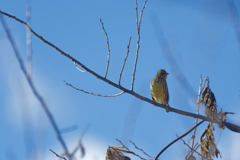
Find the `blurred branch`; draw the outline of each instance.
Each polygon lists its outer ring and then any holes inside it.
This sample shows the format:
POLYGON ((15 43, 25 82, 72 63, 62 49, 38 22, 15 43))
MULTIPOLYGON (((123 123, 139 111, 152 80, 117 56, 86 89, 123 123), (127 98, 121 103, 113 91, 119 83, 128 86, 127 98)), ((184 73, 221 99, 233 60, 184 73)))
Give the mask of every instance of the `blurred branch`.
MULTIPOLYGON (((27 49, 27 53, 28 61, 27 65, 28 63, 27 68, 27 76, 30 77, 32 72, 31 73, 32 63, 32 56, 31 41, 31 33, 27 28, 26 30, 27 34, 26 32, 27 41, 26 39, 27 49)), ((26 8, 26 17, 27 23, 30 27, 31 10, 29 0, 25 0, 26 8)))
POLYGON ((155 159, 156 160, 157 160, 160 155, 169 147, 180 139, 184 137, 197 127, 205 121, 203 120, 201 121, 197 124, 184 134, 173 141, 169 144, 163 149, 159 152, 155 159))
POLYGON ((140 38, 140 29, 141 21, 143 13, 143 11, 145 8, 146 2, 149 0, 145 0, 144 5, 143 3, 143 7, 141 11, 139 22, 138 21, 138 7, 137 0, 136 1, 136 16, 137 32, 138 38, 137 42, 137 46, 136 55, 134 68, 133 73, 132 80, 131 91, 133 91, 133 89, 135 77, 136 68, 137 64, 138 56, 140 45, 139 46, 140 38))
MULTIPOLYGON (((0 15, 0 19, 2 23, 3 27, 7 34, 7 36, 11 44, 14 51, 16 57, 19 63, 20 67, 26 78, 29 85, 35 96, 38 100, 43 108, 53 127, 55 132, 56 132, 58 139, 63 147, 66 154, 68 157, 69 153, 67 147, 60 133, 56 123, 52 115, 49 110, 47 105, 44 100, 40 95, 34 85, 32 81, 31 77, 28 77, 27 72, 24 66, 23 61, 17 48, 16 44, 10 31, 7 26, 7 25, 2 16, 3 15, 0 15)), ((24 23, 30 28, 26 23, 22 21, 24 23)), ((1 11, 0 11, 1 14, 3 12, 1 11)))
POLYGON ((93 94, 95 93, 85 91, 81 89, 79 89, 73 86, 65 81, 64 81, 66 85, 67 85, 73 88, 74 89, 79 90, 77 91, 81 91, 87 94, 90 94, 95 96, 106 97, 114 97, 122 95, 124 92, 124 91, 121 92, 117 94, 113 95, 107 95, 93 94))
POLYGON ((152 100, 141 95, 131 90, 129 90, 124 87, 120 86, 117 84, 101 76, 90 69, 74 58, 68 54, 64 52, 54 45, 48 41, 46 40, 31 29, 31 27, 26 24, 26 23, 19 19, 14 16, 13 16, 2 11, 0 11, 0 13, 14 19, 19 22, 26 26, 34 35, 40 39, 45 43, 57 50, 58 52, 77 64, 88 72, 96 77, 101 80, 119 89, 136 97, 137 98, 154 105, 168 110, 171 112, 175 112, 175 113, 191 117, 196 118, 203 119, 204 121, 208 121, 219 124, 220 125, 224 125, 229 129, 235 132, 236 132, 240 133, 240 126, 227 122, 222 121, 203 116, 188 112, 173 108, 169 106, 164 105, 157 102, 152 101, 152 100))
POLYGON ((162 49, 163 52, 162 52, 171 68, 171 70, 176 77, 176 78, 179 82, 179 83, 182 87, 182 89, 186 91, 187 94, 189 90, 189 92, 191 97, 193 96, 196 97, 196 94, 193 88, 184 75, 184 74, 181 70, 181 68, 177 63, 170 49, 169 43, 168 43, 167 39, 164 34, 161 23, 155 12, 153 11, 150 17, 151 17, 154 29, 155 29, 156 37, 158 41, 159 45, 162 49))
POLYGON ((54 150, 48 149, 58 157, 62 159, 67 160, 66 158, 59 155, 53 151, 54 150))
POLYGON ((239 50, 240 50, 240 27, 239 18, 236 5, 235 5, 233 0, 229 0, 228 2, 229 8, 230 6, 231 18, 232 16, 233 29, 234 29, 237 41, 239 50))
POLYGON ((102 28, 106 36, 108 49, 108 55, 107 66, 106 70, 105 77, 106 78, 108 70, 109 65, 110 53, 109 41, 107 33, 105 29, 102 21, 100 17, 100 21, 102 25, 102 28))
POLYGON ((120 73, 119 80, 119 85, 120 87, 120 83, 123 70, 127 59, 129 53, 129 49, 131 40, 131 35, 129 41, 127 48, 127 54, 124 60, 124 62, 120 73))
POLYGON ((85 150, 82 144, 82 140, 85 134, 89 129, 91 125, 89 124, 87 124, 82 131, 82 133, 80 135, 79 142, 78 140, 78 145, 75 147, 70 155, 72 158, 73 154, 74 156, 75 154, 80 147, 80 149, 82 154, 81 158, 82 157, 85 155, 85 150))
POLYGON ((73 125, 73 126, 62 129, 60 129, 60 132, 61 134, 71 132, 78 129, 79 127, 77 125, 73 125))

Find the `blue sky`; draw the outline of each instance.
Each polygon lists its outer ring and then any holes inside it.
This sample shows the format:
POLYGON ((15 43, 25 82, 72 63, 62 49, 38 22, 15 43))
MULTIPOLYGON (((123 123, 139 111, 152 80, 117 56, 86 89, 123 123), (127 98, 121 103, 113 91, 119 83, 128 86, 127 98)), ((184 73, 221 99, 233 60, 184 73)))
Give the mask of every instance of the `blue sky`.
MULTIPOLYGON (((135 80, 134 91, 150 99, 150 83, 158 70, 162 68, 169 72, 167 80, 170 96, 169 106, 191 112, 196 113, 197 96, 201 74, 203 78, 209 77, 211 90, 215 93, 218 107, 225 111, 237 113, 228 117, 227 121, 240 125, 239 115, 240 95, 240 47, 238 42, 231 9, 229 5, 230 0, 217 1, 199 0, 194 1, 184 0, 180 2, 176 0, 149 0, 142 16, 140 47, 135 80), (189 82, 181 82, 182 76, 189 82)), ((91 125, 83 139, 83 144, 86 148, 86 160, 103 160, 108 146, 121 145, 114 139, 119 138, 132 150, 138 153, 128 141, 131 140, 150 155, 155 157, 159 151, 178 136, 183 134, 195 124, 195 119, 173 113, 167 113, 161 109, 127 94, 116 97, 105 98, 92 96, 75 90, 65 84, 63 80, 78 88, 98 94, 116 94, 122 92, 88 73, 79 72, 71 61, 61 55, 54 49, 32 35, 33 66, 32 71, 32 77, 35 85, 46 102, 60 129, 77 126, 76 130, 62 135, 70 151, 77 144, 81 134, 86 125, 91 125)), ((110 47, 110 64, 107 78, 117 83, 123 62, 126 55, 129 37, 132 36, 129 55, 123 72, 121 84, 130 90, 137 43, 137 37, 135 7, 135 1, 92 0, 86 1, 43 1, 30 1, 31 9, 31 26, 34 31, 100 75, 104 76, 107 63, 107 49, 106 38, 100 22, 100 17, 108 34, 110 47)), ((21 71, 13 51, 1 24, 0 26, 0 89, 0 128, 1 132, 0 141, 0 159, 58 159, 49 150, 50 148, 61 155, 63 150, 41 106, 32 93, 21 71)), ((223 160, 228 159, 235 160, 240 159, 240 135, 226 129, 222 131, 215 125, 216 144, 221 153, 223 160)), ((26 29, 23 25, 8 17, 4 17, 14 37, 25 63, 27 62, 26 29)), ((0 0, 0 9, 21 19, 26 21, 25 1, 7 0, 0 0)), ((179 141, 164 152, 159 159, 183 159, 188 152, 188 148, 179 141)), ((197 130, 196 136, 199 137, 209 123, 205 122, 197 130)), ((236 7, 238 16, 240 2, 233 1, 236 7)), ((140 12, 144 1, 140 0, 138 2, 140 12)), ((200 106, 200 114, 204 114, 204 106, 200 106)), ((190 139, 190 135, 184 138, 186 142, 190 139)), ((138 158, 131 156, 132 160, 138 158)), ((199 142, 199 138, 195 140, 199 142)))

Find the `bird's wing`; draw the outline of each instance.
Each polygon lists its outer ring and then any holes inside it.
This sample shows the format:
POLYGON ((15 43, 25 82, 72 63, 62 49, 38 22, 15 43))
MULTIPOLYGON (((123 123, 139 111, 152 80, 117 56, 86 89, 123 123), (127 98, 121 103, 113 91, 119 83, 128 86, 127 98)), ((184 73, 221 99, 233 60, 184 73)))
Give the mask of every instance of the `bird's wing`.
POLYGON ((152 85, 153 82, 151 82, 150 87, 151 93, 151 97, 154 102, 156 100, 153 98, 152 91, 153 90, 152 85))

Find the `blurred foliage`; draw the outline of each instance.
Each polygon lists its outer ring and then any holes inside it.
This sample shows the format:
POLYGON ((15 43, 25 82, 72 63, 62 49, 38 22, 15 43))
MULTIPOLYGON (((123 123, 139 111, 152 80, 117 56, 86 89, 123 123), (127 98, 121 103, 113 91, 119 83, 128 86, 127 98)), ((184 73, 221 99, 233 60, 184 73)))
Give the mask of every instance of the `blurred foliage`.
MULTIPOLYGON (((221 158, 220 152, 216 147, 215 143, 214 142, 214 135, 213 133, 214 127, 212 122, 211 121, 208 125, 207 129, 205 129, 200 138, 201 146, 201 154, 205 159, 210 160, 216 155, 217 159, 219 154, 221 158)), ((211 90, 209 87, 209 84, 207 84, 204 89, 202 93, 202 99, 197 103, 204 103, 205 105, 206 110, 205 111, 206 116, 209 117, 216 119, 220 121, 224 118, 224 122, 226 119, 226 112, 219 111, 221 112, 217 113, 217 107, 215 95, 211 90)), ((226 127, 222 124, 218 126, 223 130, 226 127)))

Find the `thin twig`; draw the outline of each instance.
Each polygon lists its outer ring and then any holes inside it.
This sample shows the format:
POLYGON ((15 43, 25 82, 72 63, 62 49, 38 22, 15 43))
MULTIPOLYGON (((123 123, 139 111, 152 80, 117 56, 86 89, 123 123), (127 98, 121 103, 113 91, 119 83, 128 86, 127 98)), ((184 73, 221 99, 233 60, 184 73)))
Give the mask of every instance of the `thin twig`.
POLYGON ((62 159, 67 160, 66 158, 59 155, 53 151, 54 150, 48 149, 58 157, 62 159))
MULTIPOLYGON (((29 85, 35 96, 38 100, 43 108, 53 127, 61 144, 62 145, 67 156, 69 155, 69 153, 66 145, 60 133, 56 123, 52 115, 49 110, 47 105, 44 100, 40 95, 34 85, 31 78, 27 76, 27 72, 24 66, 23 61, 17 48, 16 44, 10 31, 7 26, 7 25, 2 16, 3 15, 0 15, 0 19, 3 25, 3 27, 7 34, 7 36, 12 46, 16 57, 19 63, 20 67, 26 78, 29 85)), ((22 21, 23 23, 24 23, 30 28, 26 23, 22 21)), ((3 12, 1 11, 0 11, 1 14, 3 12)), ((17 21, 21 21, 22 20, 19 20, 17 21)), ((11 17, 13 17, 12 15, 11 17)))
POLYGON ((205 85, 205 84, 207 80, 207 78, 205 78, 205 79, 202 86, 203 86, 201 90, 201 94, 203 92, 205 85))
POLYGON ((149 0, 145 0, 144 5, 143 3, 143 7, 140 13, 140 18, 138 26, 139 28, 138 29, 140 33, 141 18, 142 20, 143 11, 145 8, 146 2, 149 0))
MULTIPOLYGON (((138 5, 137 0, 135 0, 136 2, 136 9, 135 7, 136 11, 136 26, 138 27, 138 5)), ((139 28, 137 28, 137 29, 138 29, 139 28)))
POLYGON ((85 69, 85 71, 80 69, 77 65, 75 61, 74 63, 75 67, 80 71, 85 73, 86 71, 85 69))
POLYGON ((77 91, 82 91, 82 92, 96 96, 105 97, 114 97, 122 95, 124 92, 124 91, 121 92, 117 94, 113 95, 107 95, 93 94, 95 93, 84 91, 86 90, 79 89, 73 86, 65 81, 64 81, 66 85, 67 85, 73 88, 74 89, 79 90, 77 91))
POLYGON ((148 157, 152 159, 154 159, 156 158, 149 155, 141 149, 136 146, 135 143, 130 140, 130 141, 133 145, 133 146, 144 154, 148 157))
POLYGON ((129 148, 125 146, 120 140, 116 139, 120 144, 121 142, 121 145, 129 151, 131 150, 127 149, 129 148))
POLYGON ((122 74, 125 64, 126 61, 129 53, 129 49, 131 40, 131 35, 129 41, 127 48, 127 54, 124 60, 124 62, 120 73, 119 80, 119 85, 120 87, 120 83, 122 74))
POLYGON ((132 80, 131 91, 133 91, 133 89, 135 77, 136 68, 137 64, 138 56, 140 45, 139 46, 140 38, 140 29, 141 21, 143 13, 143 11, 145 7, 146 3, 148 0, 145 0, 144 5, 143 3, 143 7, 141 11, 139 23, 138 20, 138 7, 137 0, 136 1, 136 16, 137 30, 138 38, 137 42, 137 46, 136 55, 134 68, 133 73, 132 80))
MULTIPOLYGON (((199 89, 198 98, 197 102, 199 102, 201 93, 202 83, 202 76, 200 76, 200 82, 199 89)), ((198 128, 195 128, 192 136, 192 146, 191 147, 193 148, 195 136, 196 130, 198 128)), ((197 116, 199 113, 199 103, 197 103, 197 116)), ((196 125, 198 122, 198 118, 196 118, 195 123, 196 125)))
POLYGON ((182 139, 181 139, 184 145, 185 145, 192 151, 190 152, 195 152, 196 153, 204 159, 205 159, 201 154, 191 147, 182 139))
MULTIPOLYGON (((197 149, 198 147, 195 149, 194 148, 198 145, 198 141, 193 148, 195 150, 198 150, 197 149)), ((186 156, 187 158, 191 152, 192 155, 192 151, 190 150, 186 156)))
MULTIPOLYGON (((27 53, 28 60, 27 67, 27 77, 30 78, 31 76, 32 60, 32 56, 31 41, 31 33, 27 28, 26 31, 27 32, 26 35, 27 53)), ((25 0, 26 8, 26 17, 27 23, 30 27, 31 10, 29 0, 25 0)))
POLYGON ((147 159, 143 158, 134 152, 129 150, 128 147, 125 146, 120 140, 116 139, 119 143, 122 143, 120 144, 124 147, 123 148, 127 149, 127 151, 125 150, 119 149, 118 147, 118 149, 111 147, 112 148, 116 150, 118 150, 126 153, 130 153, 138 157, 143 160, 145 160, 147 159))
POLYGON ((105 29, 102 21, 100 17, 100 21, 102 25, 102 28, 106 36, 108 49, 108 55, 107 66, 106 70, 105 77, 106 78, 108 70, 109 65, 110 53, 109 41, 107 33, 105 29))
POLYGON ((64 52, 60 49, 48 41, 46 40, 31 29, 31 27, 21 20, 17 18, 16 17, 2 11, 0 11, 0 13, 14 19, 19 22, 26 26, 33 34, 45 43, 47 44, 58 51, 58 52, 66 57, 72 61, 77 63, 77 64, 88 72, 96 77, 101 80, 109 84, 110 85, 134 96, 137 98, 154 105, 162 108, 165 109, 169 110, 169 112, 175 112, 175 113, 191 117, 196 118, 203 119, 203 120, 219 124, 220 125, 224 125, 229 129, 232 131, 239 133, 240 133, 240 126, 227 122, 221 121, 214 119, 201 115, 199 115, 181 110, 173 108, 169 106, 164 105, 157 102, 152 101, 152 100, 141 95, 136 93, 136 92, 129 90, 124 87, 120 86, 117 84, 103 77, 91 70, 80 62, 68 54, 64 52))
POLYGON ((160 155, 169 147, 173 144, 180 139, 184 137, 197 127, 205 121, 203 120, 201 121, 197 124, 184 134, 173 141, 169 144, 163 149, 159 152, 155 159, 156 160, 157 160, 160 155))
MULTIPOLYGON (((193 149, 196 151, 199 147, 200 145, 201 147, 200 143, 198 146, 198 142, 197 142, 194 147, 193 149)), ((190 155, 188 154, 192 154, 192 150, 190 150, 186 156, 187 157, 190 155)))

